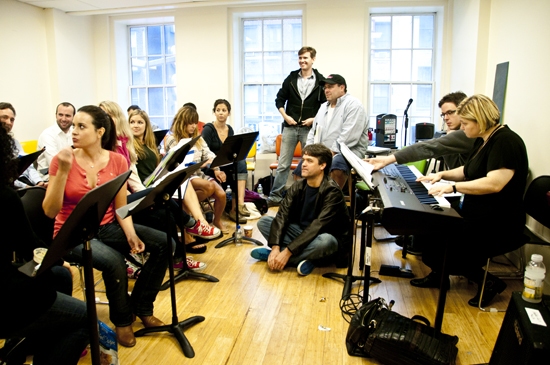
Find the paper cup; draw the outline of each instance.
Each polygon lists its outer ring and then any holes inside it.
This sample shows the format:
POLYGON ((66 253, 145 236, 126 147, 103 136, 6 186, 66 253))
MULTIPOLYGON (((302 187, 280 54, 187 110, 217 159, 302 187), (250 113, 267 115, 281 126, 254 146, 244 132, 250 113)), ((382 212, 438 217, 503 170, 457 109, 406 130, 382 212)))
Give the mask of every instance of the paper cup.
POLYGON ((47 249, 45 248, 37 248, 32 252, 34 253, 33 257, 33 261, 38 264, 41 264, 43 259, 45 256, 47 252, 47 249))
POLYGON ((253 226, 249 225, 243 227, 245 237, 252 237, 253 231, 253 226))

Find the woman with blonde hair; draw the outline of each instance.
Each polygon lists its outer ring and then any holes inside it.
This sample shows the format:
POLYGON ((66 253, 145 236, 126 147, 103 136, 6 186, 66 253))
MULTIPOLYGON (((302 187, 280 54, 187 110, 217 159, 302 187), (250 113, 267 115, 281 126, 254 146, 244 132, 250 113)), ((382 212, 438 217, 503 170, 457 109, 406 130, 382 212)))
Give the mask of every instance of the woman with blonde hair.
MULTIPOLYGON (((200 201, 213 197, 215 201, 214 206, 214 215, 213 224, 217 227, 224 233, 228 233, 221 220, 226 203, 226 194, 222 187, 211 177, 198 170, 191 179, 191 183, 197 194, 200 201)), ((172 134, 166 140, 167 151, 177 142, 182 139, 198 137, 198 132, 197 127, 199 119, 196 110, 191 107, 181 107, 175 117, 171 128, 172 134)), ((192 149, 194 152, 194 162, 197 163, 206 159, 206 164, 209 165, 216 156, 209 148, 202 136, 195 144, 192 149)), ((223 173, 218 166, 213 169, 216 179, 220 180, 223 173)))
MULTIPOLYGON (((482 268, 488 258, 514 250, 523 242, 523 230, 525 222, 525 213, 523 207, 523 194, 525 190, 528 170, 528 159, 525 145, 522 139, 507 126, 500 124, 500 113, 494 102, 485 95, 474 95, 461 102, 457 109, 462 129, 468 138, 475 138, 474 148, 463 166, 418 179, 434 183, 444 179, 452 183, 435 185, 429 190, 429 194, 436 195, 459 192, 464 194, 458 210, 464 220, 455 228, 451 229, 453 234, 443 238, 449 240, 443 245, 440 239, 430 243, 430 247, 423 249, 423 262, 431 268, 432 272, 425 278, 411 280, 411 285, 419 287, 439 287, 445 248, 447 246, 446 267, 450 275, 461 275, 478 284, 478 292, 467 304, 478 307, 484 272, 482 268)), ((481 306, 486 307, 495 296, 506 288, 506 284, 496 276, 488 274, 481 306)))
MULTIPOLYGON (((182 212, 181 208, 175 201, 171 200, 170 205, 172 213, 181 231, 188 233, 185 235, 186 251, 193 253, 203 253, 206 249, 206 245, 202 244, 195 244, 195 242, 190 236, 199 237, 206 240, 217 239, 221 234, 220 230, 207 224, 200 208, 199 200, 194 189, 185 189, 183 205, 188 212, 193 216, 193 220, 187 213, 182 212)), ((130 112, 128 125, 130 126, 133 136, 134 147, 137 155, 137 161, 136 165, 138 174, 141 181, 144 181, 155 169, 160 161, 160 155, 158 152, 156 139, 153 132, 150 120, 146 112, 142 110, 135 110, 130 112)), ((204 268, 204 265, 189 258, 188 263, 189 268, 204 268)), ((181 250, 176 250, 176 257, 180 257, 182 254, 181 250)))

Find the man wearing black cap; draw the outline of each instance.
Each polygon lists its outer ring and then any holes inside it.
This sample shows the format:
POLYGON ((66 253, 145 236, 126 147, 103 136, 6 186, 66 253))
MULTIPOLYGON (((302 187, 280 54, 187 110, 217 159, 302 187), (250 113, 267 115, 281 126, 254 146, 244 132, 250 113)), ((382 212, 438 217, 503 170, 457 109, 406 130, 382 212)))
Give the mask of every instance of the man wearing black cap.
MULTIPOLYGON (((320 85, 323 86, 327 102, 322 104, 314 119, 313 125, 308 135, 307 144, 314 143, 321 143, 331 149, 334 155, 330 175, 342 189, 350 172, 350 166, 340 153, 340 143, 344 144, 355 154, 360 158, 364 158, 368 143, 368 119, 365 111, 360 101, 347 93, 346 81, 341 75, 331 74, 325 79, 320 81, 320 85)), ((296 169, 295 173, 300 177, 301 171, 296 169)))

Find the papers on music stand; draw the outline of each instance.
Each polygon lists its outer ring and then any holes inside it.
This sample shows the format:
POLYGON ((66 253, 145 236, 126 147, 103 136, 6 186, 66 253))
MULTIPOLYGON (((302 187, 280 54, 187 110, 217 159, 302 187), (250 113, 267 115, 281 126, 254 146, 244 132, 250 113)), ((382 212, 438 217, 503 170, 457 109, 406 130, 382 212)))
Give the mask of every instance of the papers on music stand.
POLYGON ((171 148, 170 150, 161 161, 150 176, 145 179, 144 184, 146 187, 150 187, 156 180, 163 176, 172 169, 173 171, 173 165, 178 162, 181 164, 185 165, 185 164, 193 161, 193 152, 189 151, 194 144, 200 137, 200 136, 193 139, 183 139, 179 141, 177 145, 171 148), (185 157, 181 158, 181 153, 185 153, 185 157), (182 161, 174 161, 180 159, 182 161), (188 154, 192 154, 189 157, 188 154))
POLYGON ((368 185, 371 190, 374 190, 374 186, 372 182, 372 173, 374 166, 368 163, 360 158, 351 151, 344 143, 340 143, 340 150, 344 157, 351 165, 356 171, 363 179, 366 184, 368 185))

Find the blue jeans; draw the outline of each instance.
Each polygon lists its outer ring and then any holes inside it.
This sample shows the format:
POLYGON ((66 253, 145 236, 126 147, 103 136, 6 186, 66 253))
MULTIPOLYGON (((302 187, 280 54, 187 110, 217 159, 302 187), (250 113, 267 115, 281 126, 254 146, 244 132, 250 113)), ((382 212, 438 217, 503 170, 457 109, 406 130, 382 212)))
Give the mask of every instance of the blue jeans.
MULTIPOLYGON (((133 321, 132 314, 144 316, 153 315, 153 305, 165 275, 168 264, 169 254, 172 254, 175 243, 173 239, 171 251, 167 246, 166 233, 151 228, 136 224, 134 226, 137 234, 145 244, 145 250, 151 254, 143 267, 132 291, 131 299, 128 293, 128 280, 124 256, 131 251, 125 235, 117 221, 100 227, 98 234, 91 242, 93 267, 102 272, 109 304, 110 319, 113 324, 118 327, 130 325, 133 321)), ((82 245, 78 245, 71 251, 68 261, 74 261, 75 257, 80 263, 82 256, 82 245)))
POLYGON ((14 333, 12 337, 26 337, 24 346, 31 349, 34 354, 33 363, 37 365, 48 364, 73 365, 78 362, 81 354, 89 342, 89 337, 86 304, 82 301, 58 292, 57 297, 52 306, 41 316, 31 324, 14 333))
MULTIPOLYGON (((292 255, 289 260, 287 266, 297 266, 302 260, 318 260, 334 254, 338 249, 338 242, 335 237, 327 233, 323 233, 318 236, 310 243, 306 247, 301 253, 292 255)), ((303 229, 297 224, 289 224, 283 239, 283 242, 280 246, 281 251, 285 248, 297 237, 302 233, 303 229)), ((257 223, 257 227, 266 240, 268 240, 271 227, 274 217, 265 215, 261 217, 257 223)))
POLYGON ((283 199, 282 192, 286 184, 290 170, 291 163, 294 156, 294 151, 299 141, 302 149, 306 146, 307 138, 310 128, 302 127, 285 127, 283 131, 280 152, 276 174, 270 194, 268 199, 274 202, 279 202, 283 199))

